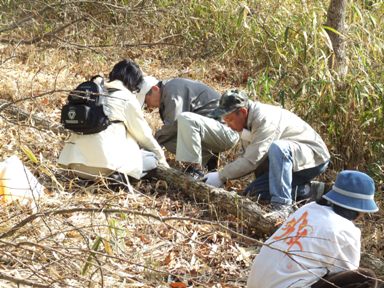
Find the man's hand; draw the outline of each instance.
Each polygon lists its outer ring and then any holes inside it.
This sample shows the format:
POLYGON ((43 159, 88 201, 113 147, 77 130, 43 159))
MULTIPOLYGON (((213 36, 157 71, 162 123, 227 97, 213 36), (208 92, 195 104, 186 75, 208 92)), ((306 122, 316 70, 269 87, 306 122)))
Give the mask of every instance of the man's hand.
POLYGON ((209 172, 211 173, 207 173, 204 177, 206 185, 207 184, 217 187, 222 187, 224 184, 224 182, 220 179, 219 174, 218 172, 209 172))

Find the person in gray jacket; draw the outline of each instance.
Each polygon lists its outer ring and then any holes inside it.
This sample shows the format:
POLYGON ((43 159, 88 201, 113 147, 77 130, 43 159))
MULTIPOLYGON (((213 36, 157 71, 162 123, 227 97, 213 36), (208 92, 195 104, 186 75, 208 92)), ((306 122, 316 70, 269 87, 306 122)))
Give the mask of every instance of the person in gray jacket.
MULTIPOLYGON (((149 76, 145 76, 142 82, 139 86, 140 90, 137 96, 139 101, 142 105, 146 104, 148 108, 159 108, 160 116, 163 122, 163 126, 155 133, 155 137, 159 144, 164 146, 167 150, 176 155, 176 160, 182 162, 194 163, 201 167, 207 164, 210 159, 215 159, 215 155, 231 148, 237 143, 239 138, 238 133, 234 131, 216 119, 210 118, 213 111, 218 107, 220 94, 208 86, 200 82, 182 78, 175 78, 163 81, 159 81, 155 77, 149 76)), ((215 169, 215 160, 212 165, 207 165, 208 170, 215 169)))
POLYGON ((218 187, 222 186, 228 179, 235 179, 257 171, 257 179, 246 188, 243 194, 249 196, 257 196, 272 203, 272 210, 276 211, 275 215, 284 218, 291 212, 291 205, 297 194, 305 198, 311 192, 309 183, 312 179, 325 171, 331 156, 324 142, 311 126, 293 113, 280 107, 249 100, 245 92, 237 90, 229 90, 222 95, 219 107, 216 111, 216 115, 221 116, 228 126, 241 134, 240 138, 245 152, 234 161, 224 166, 220 171, 208 173, 206 177, 206 183, 218 187))

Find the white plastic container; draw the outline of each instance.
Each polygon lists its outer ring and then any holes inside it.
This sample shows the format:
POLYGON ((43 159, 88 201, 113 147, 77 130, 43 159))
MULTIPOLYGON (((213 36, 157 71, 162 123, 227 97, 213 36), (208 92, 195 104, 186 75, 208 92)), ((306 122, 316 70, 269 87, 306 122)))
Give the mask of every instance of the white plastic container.
POLYGON ((4 161, 0 163, 0 204, 6 204, 14 201, 18 201, 22 205, 29 205, 32 209, 36 208, 36 204, 39 199, 44 191, 44 186, 42 186, 30 171, 26 168, 18 157, 14 155, 8 158, 4 161))

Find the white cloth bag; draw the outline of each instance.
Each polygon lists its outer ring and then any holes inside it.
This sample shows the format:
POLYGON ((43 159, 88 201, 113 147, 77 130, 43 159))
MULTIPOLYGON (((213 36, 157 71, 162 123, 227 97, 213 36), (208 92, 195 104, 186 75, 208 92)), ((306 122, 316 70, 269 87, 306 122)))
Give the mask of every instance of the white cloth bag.
POLYGON ((40 198, 44 191, 44 186, 42 186, 30 171, 27 167, 25 167, 21 161, 17 156, 13 155, 2 162, 0 162, 0 203, 5 204, 17 201, 22 205, 29 205, 32 209, 36 209, 36 203, 40 198))

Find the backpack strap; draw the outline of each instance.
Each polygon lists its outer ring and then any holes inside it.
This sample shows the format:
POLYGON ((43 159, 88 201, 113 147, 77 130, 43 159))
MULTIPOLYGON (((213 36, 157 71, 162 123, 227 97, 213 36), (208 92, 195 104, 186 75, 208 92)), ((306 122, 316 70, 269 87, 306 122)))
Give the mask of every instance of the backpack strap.
POLYGON ((106 88, 107 92, 110 93, 117 92, 118 91, 122 91, 120 89, 114 88, 106 88))

